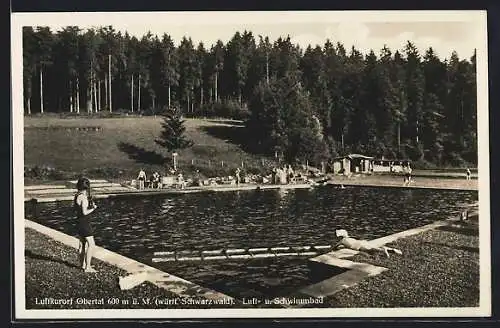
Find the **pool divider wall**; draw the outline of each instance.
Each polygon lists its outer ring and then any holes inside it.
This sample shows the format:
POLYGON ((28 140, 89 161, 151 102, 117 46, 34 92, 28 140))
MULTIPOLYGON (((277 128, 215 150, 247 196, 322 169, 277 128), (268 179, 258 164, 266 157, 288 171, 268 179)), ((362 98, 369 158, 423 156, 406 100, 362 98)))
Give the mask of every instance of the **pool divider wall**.
POLYGON ((323 251, 331 249, 333 245, 315 245, 311 246, 268 247, 254 248, 223 249, 213 250, 205 250, 191 251, 187 250, 177 251, 158 251, 153 253, 152 262, 190 261, 218 260, 237 259, 270 258, 268 257, 306 257, 318 255, 323 251))

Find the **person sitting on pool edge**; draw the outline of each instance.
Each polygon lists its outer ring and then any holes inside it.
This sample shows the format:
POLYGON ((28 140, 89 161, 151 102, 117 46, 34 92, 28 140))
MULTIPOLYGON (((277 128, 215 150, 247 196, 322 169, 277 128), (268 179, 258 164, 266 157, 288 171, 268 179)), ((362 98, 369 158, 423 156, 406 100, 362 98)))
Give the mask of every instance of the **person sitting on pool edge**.
POLYGON ((160 188, 160 176, 158 172, 156 170, 151 177, 151 188, 161 189, 160 188))
POLYGON ((336 236, 342 238, 333 248, 347 248, 358 251, 367 253, 382 252, 388 257, 390 257, 389 252, 393 252, 397 254, 402 255, 402 251, 398 249, 385 246, 381 246, 377 247, 372 246, 369 241, 365 240, 360 240, 350 237, 349 236, 347 231, 343 229, 338 229, 340 230, 336 230, 336 236))
POLYGON ((77 225, 80 243, 79 248, 80 251, 79 256, 80 267, 86 272, 92 273, 97 271, 91 267, 91 261, 95 244, 93 235, 93 231, 91 223, 91 213, 93 213, 97 207, 93 201, 90 194, 90 182, 88 178, 80 177, 77 183, 77 192, 74 197, 74 207, 77 215, 78 223, 77 225))

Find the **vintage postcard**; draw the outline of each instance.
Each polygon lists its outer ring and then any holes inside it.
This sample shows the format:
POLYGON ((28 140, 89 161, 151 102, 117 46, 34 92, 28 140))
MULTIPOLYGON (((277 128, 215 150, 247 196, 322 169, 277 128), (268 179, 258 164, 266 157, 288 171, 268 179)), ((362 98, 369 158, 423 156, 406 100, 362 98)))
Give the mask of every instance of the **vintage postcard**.
POLYGON ((491 315, 487 42, 486 11, 341 11, 215 12, 12 13, 12 84, 13 88, 15 309, 16 319, 129 319, 311 317, 339 318, 394 317, 486 317, 491 315))

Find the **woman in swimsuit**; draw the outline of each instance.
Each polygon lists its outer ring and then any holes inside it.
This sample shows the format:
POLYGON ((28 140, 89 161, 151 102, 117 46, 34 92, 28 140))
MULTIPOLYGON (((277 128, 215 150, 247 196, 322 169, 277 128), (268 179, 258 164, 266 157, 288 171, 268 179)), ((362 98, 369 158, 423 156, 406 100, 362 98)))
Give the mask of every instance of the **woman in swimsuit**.
POLYGON ((89 179, 82 177, 77 181, 77 192, 74 198, 74 205, 78 220, 78 231, 80 239, 80 244, 79 248, 80 252, 79 256, 80 266, 85 272, 96 272, 96 270, 92 268, 91 263, 92 256, 95 245, 92 226, 91 223, 91 213, 93 213, 97 207, 90 196, 90 183, 89 179))
POLYGON ((393 252, 400 255, 402 254, 402 251, 398 249, 385 246, 386 245, 378 246, 373 246, 369 241, 365 240, 359 240, 348 236, 348 232, 342 229, 336 231, 337 237, 343 237, 333 248, 346 248, 358 251, 367 253, 382 252, 388 257, 390 257, 389 252, 393 252))

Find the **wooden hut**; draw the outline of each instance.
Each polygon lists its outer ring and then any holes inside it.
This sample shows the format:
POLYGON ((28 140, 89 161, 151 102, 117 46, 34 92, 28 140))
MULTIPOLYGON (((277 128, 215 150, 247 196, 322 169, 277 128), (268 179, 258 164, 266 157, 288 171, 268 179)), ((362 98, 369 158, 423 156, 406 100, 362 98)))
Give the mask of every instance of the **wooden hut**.
POLYGON ((348 155, 339 157, 332 159, 330 166, 334 173, 341 173, 347 175, 353 173, 369 173, 373 171, 373 157, 363 155, 359 154, 350 154, 348 155))

